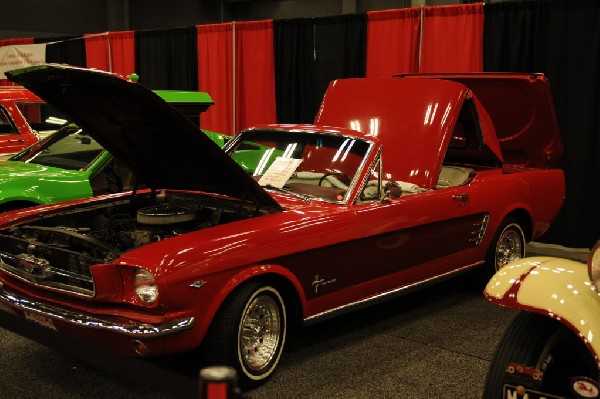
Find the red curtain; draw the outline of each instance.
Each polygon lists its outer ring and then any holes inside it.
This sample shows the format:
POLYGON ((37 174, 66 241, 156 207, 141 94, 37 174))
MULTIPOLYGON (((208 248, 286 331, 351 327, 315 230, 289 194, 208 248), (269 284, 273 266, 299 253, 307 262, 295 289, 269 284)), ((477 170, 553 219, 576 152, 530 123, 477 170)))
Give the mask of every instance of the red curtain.
POLYGON ((367 28, 367 42, 366 77, 384 77, 399 73, 411 73, 418 72, 419 62, 419 36, 421 8, 408 8, 403 9, 367 12, 368 23, 367 28))
POLYGON ((276 123, 275 80, 273 34, 273 24, 271 20, 266 21, 236 22, 234 26, 236 41, 236 79, 235 83, 236 91, 235 112, 236 116, 234 130, 238 131, 255 125, 267 123, 276 123))
POLYGON ((108 32, 104 33, 98 34, 84 34, 86 57, 86 64, 87 68, 93 68, 106 71, 111 71, 112 69, 109 57, 109 43, 108 32))
MULTIPOLYGON (((0 39, 0 47, 12 45, 33 44, 34 44, 34 39, 32 38, 18 38, 14 39, 0 39)), ((0 79, 0 86, 15 86, 16 84, 12 82, 7 79, 0 79)))
MULTIPOLYGON (((202 115, 201 122, 202 128, 230 135, 234 133, 233 118, 233 100, 232 95, 233 79, 232 75, 233 63, 232 51, 233 29, 233 23, 197 25, 198 39, 198 82, 199 90, 206 92, 210 95, 215 103, 209 110, 202 115)), ((258 101, 264 101, 261 97, 258 101)))
POLYGON ((119 31, 117 32, 109 32, 110 51, 112 63, 112 72, 123 75, 127 75, 136 72, 135 53, 135 44, 134 31, 119 31))
POLYGON ((483 68, 483 39, 484 7, 483 3, 476 3, 448 6, 423 7, 423 21, 420 68, 420 72, 481 72, 483 68))
POLYGON ((109 71, 123 75, 128 75, 135 72, 135 62, 134 31, 122 31, 118 32, 109 32, 102 34, 96 34, 84 35, 85 40, 87 67, 92 68, 109 71))

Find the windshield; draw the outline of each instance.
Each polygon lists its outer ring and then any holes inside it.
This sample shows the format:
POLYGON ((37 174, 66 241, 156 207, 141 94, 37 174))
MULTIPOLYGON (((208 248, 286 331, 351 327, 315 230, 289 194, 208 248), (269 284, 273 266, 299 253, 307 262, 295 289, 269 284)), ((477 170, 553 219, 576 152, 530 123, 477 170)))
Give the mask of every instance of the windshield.
POLYGON ((40 139, 42 139, 55 132, 63 125, 68 122, 63 115, 48 104, 43 102, 32 102, 15 103, 29 125, 38 135, 40 139))
POLYGON ((308 132, 297 132, 266 130, 250 130, 242 133, 240 139, 227 151, 237 163, 257 180, 260 185, 268 189, 287 192, 292 194, 334 202, 341 202, 345 201, 350 188, 362 165, 370 146, 368 142, 360 139, 339 135, 308 132))
POLYGON ((95 140, 85 133, 78 127, 72 125, 64 128, 55 133, 44 140, 33 145, 11 158, 11 160, 27 162, 51 167, 55 167, 70 170, 84 170, 102 153, 103 149, 95 140))

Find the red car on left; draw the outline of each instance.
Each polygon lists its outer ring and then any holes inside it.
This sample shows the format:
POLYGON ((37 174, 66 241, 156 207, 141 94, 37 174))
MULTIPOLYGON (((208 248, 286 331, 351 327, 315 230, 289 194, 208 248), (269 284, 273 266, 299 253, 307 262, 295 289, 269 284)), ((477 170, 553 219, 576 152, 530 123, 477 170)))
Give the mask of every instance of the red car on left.
POLYGON ((0 160, 4 160, 57 130, 64 121, 56 111, 41 99, 23 87, 0 87, 0 160))

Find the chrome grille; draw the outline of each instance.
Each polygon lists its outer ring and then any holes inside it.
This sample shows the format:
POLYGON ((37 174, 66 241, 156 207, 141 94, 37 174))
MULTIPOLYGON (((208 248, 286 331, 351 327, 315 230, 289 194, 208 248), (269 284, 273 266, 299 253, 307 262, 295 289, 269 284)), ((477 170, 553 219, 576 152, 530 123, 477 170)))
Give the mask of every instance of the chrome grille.
MULTIPOLYGON (((28 256, 24 254, 20 254, 16 256, 0 252, 0 269, 14 276, 28 281, 40 286, 45 286, 90 297, 94 295, 94 284, 88 268, 86 273, 79 273, 63 268, 52 266, 47 262, 40 262, 40 258, 33 260, 28 256)), ((69 263, 77 263, 74 255, 69 255, 69 263)))
POLYGON ((86 255, 72 251, 68 248, 62 248, 35 243, 20 238, 8 236, 0 236, 0 247, 4 249, 0 253, 0 270, 18 278, 32 283, 38 286, 42 286, 90 297, 94 296, 94 285, 89 266, 98 263, 98 260, 86 255), (4 250, 8 248, 9 252, 4 250))

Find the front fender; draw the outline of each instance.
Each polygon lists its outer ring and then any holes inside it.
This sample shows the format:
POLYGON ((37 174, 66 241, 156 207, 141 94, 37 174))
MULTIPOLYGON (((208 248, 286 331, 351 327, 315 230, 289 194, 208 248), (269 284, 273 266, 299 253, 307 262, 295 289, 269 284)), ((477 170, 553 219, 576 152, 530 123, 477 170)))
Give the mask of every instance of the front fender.
POLYGON ((511 262, 505 266, 494 275, 485 288, 484 294, 488 300, 502 306, 542 314, 557 320, 572 329, 584 341, 598 362, 600 351, 600 295, 590 280, 587 271, 587 267, 584 263, 560 258, 546 257, 530 257, 511 262))

